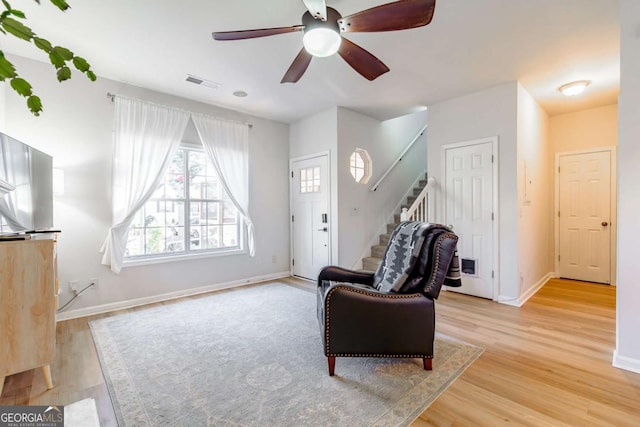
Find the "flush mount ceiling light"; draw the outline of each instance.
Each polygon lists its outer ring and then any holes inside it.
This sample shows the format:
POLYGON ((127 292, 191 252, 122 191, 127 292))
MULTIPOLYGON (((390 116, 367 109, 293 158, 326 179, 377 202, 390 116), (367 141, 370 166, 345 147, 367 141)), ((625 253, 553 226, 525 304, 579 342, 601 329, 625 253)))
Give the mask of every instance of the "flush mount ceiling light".
POLYGON ((559 87, 558 90, 565 96, 575 96, 581 94, 591 82, 588 80, 583 80, 579 81, 576 81, 565 84, 559 87))

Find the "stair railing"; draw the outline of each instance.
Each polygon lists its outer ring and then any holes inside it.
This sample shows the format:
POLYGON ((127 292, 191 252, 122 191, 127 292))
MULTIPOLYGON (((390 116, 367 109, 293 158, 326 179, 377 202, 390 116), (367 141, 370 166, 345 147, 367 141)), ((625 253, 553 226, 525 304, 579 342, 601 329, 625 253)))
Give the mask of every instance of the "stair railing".
POLYGON ((430 191, 436 181, 433 177, 429 177, 426 185, 409 208, 402 208, 401 216, 401 221, 414 221, 429 222, 429 197, 430 191))
POLYGON ((397 164, 402 160, 405 155, 414 144, 424 133, 428 125, 424 125, 421 129, 400 155, 393 163, 376 183, 371 187, 371 191, 374 193, 382 182, 397 164))

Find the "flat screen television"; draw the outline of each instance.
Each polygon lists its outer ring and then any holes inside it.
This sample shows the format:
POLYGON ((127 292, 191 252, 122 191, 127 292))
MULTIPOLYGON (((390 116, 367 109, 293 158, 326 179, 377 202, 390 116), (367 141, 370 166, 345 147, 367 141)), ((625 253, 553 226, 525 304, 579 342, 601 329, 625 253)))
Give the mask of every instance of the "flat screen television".
POLYGON ((0 233, 6 233, 48 229, 53 227, 53 196, 52 157, 40 151, 5 134, 0 133, 0 233))

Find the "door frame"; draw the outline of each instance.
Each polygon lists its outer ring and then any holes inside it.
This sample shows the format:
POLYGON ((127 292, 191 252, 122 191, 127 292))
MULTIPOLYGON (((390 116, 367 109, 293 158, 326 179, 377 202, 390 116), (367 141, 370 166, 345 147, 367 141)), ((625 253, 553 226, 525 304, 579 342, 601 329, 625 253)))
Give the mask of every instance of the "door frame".
MULTIPOLYGON (((333 262, 332 252, 333 232, 335 228, 335 221, 332 214, 332 181, 331 168, 332 170, 330 150, 326 150, 311 154, 310 154, 289 159, 289 169, 288 173, 289 185, 289 218, 293 218, 293 184, 294 180, 292 175, 293 171, 293 165, 295 162, 307 160, 320 157, 326 157, 327 161, 327 179, 328 185, 327 189, 328 213, 329 213, 328 224, 330 232, 328 234, 328 258, 330 262, 333 262)), ((289 270, 290 275, 293 276, 294 236, 293 221, 289 221, 290 235, 290 242, 289 270)))
POLYGON ((494 216, 492 229, 493 249, 492 269, 494 273, 492 280, 493 282, 493 292, 492 301, 499 301, 500 291, 500 251, 499 228, 500 221, 499 216, 499 139, 497 135, 495 136, 487 137, 455 143, 443 145, 441 147, 441 181, 440 185, 441 189, 440 194, 442 198, 442 220, 446 222, 446 203, 444 203, 444 186, 446 182, 446 173, 447 169, 446 160, 446 150, 470 146, 491 143, 493 160, 492 164, 493 182, 492 188, 493 196, 492 207, 494 216))
POLYGON ((560 188, 560 182, 559 169, 561 156, 566 156, 604 152, 610 152, 610 202, 611 212, 610 225, 611 229, 610 248, 610 264, 609 285, 616 286, 616 275, 617 263, 616 259, 617 237, 617 175, 616 146, 605 146, 603 147, 590 149, 559 152, 555 153, 554 174, 554 209, 553 213, 554 223, 554 273, 555 277, 560 277, 559 273, 560 269, 558 257, 560 256, 560 239, 559 218, 558 214, 559 210, 560 200, 559 192, 560 188))

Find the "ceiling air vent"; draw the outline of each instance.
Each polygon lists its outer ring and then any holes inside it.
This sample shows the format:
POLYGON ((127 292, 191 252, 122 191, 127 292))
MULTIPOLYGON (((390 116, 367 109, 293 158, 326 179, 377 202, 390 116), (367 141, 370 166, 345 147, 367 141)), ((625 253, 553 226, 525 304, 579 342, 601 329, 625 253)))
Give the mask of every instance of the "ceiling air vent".
POLYGON ((221 85, 220 83, 215 82, 191 75, 187 75, 186 81, 192 83, 212 88, 214 89, 218 89, 221 85))

